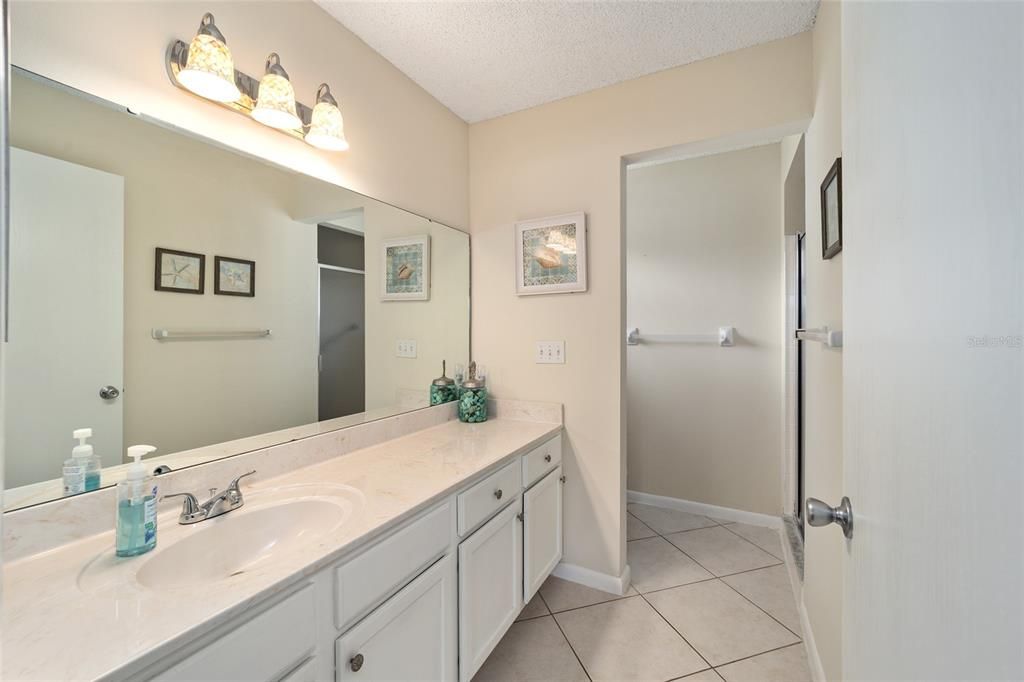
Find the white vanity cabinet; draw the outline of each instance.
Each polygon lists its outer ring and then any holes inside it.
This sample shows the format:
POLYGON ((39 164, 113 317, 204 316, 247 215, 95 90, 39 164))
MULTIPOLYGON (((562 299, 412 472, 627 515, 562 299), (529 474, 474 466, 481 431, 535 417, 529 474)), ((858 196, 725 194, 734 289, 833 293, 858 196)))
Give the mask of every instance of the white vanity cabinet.
POLYGON ((453 681, 457 678, 456 615, 456 566, 454 556, 448 554, 336 641, 336 681, 373 682, 411 680, 453 681))
POLYGON ((556 437, 478 478, 432 507, 383 534, 345 558, 310 575, 304 583, 253 607, 248 613, 151 665, 130 679, 199 682, 240 679, 270 682, 373 682, 388 680, 470 680, 562 557, 562 490, 561 439, 556 437))

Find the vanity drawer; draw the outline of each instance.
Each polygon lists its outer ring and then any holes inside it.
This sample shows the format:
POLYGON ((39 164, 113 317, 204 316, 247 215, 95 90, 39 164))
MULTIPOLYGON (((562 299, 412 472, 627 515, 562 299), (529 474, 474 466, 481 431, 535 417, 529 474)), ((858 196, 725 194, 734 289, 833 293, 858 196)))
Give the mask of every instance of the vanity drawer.
POLYGON ((458 495, 458 534, 462 537, 517 497, 521 490, 521 460, 517 459, 458 495))
POLYGON ((449 500, 438 507, 426 513, 364 552, 335 570, 336 598, 336 626, 340 631, 400 589, 446 552, 452 543, 453 507, 449 500))
POLYGON ((544 443, 522 457, 523 477, 524 487, 529 487, 549 471, 555 468, 562 462, 562 437, 559 435, 544 443))
POLYGON ((236 625, 228 633, 152 679, 161 682, 201 682, 217 680, 278 680, 312 655, 316 645, 314 587, 309 585, 257 615, 236 625))

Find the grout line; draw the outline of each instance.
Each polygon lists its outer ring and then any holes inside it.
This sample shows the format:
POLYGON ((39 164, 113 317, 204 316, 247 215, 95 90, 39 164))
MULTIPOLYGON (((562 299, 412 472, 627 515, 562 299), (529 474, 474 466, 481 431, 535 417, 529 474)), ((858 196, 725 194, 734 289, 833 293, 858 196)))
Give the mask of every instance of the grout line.
POLYGON ((782 559, 766 549, 762 547, 748 538, 725 526, 721 526, 731 532, 731 533, 753 545, 762 551, 779 560, 782 561, 782 559))
POLYGON ((802 645, 803 641, 785 645, 771 649, 755 654, 730 661, 726 663, 723 663, 716 667, 716 673, 718 668, 724 667, 738 662, 748 660, 756 657, 790 648, 793 647, 802 645))
POLYGON ((694 672, 682 677, 672 678, 666 682, 679 682, 695 675, 706 672, 710 672, 715 675, 717 679, 725 681, 720 673, 713 667, 705 670, 694 672))
POLYGON ((588 681, 593 682, 592 678, 590 674, 579 655, 571 643, 554 614, 553 612, 551 616, 563 637, 566 643, 569 647, 587 677, 588 681))
POLYGON ((722 579, 723 584, 724 584, 760 610, 785 629, 790 632, 802 642, 803 638, 801 634, 794 631, 783 623, 777 618, 741 592, 736 588, 722 579))
MULTIPOLYGON (((709 667, 703 670, 714 667, 710 663, 697 648, 693 646, 679 630, 650 602, 641 593, 640 596, 650 608, 654 610, 663 620, 704 662, 709 667)), ((694 671, 693 675, 702 671, 694 671)))
POLYGON ((550 615, 566 613, 596 606, 639 596, 639 592, 637 589, 637 594, 629 594, 620 596, 616 596, 610 599, 603 601, 565 609, 558 611, 551 611, 550 615))

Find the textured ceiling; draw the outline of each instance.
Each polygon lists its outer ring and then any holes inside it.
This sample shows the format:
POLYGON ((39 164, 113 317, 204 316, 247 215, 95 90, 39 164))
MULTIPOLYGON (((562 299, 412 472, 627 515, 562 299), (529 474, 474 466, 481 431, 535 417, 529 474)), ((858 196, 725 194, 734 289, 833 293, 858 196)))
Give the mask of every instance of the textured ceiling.
POLYGON ((723 0, 650 2, 645 0, 577 2, 539 0, 507 1, 481 0, 469 2, 316 0, 325 10, 464 120, 477 122, 669 68, 809 30, 813 25, 819 0, 723 0))

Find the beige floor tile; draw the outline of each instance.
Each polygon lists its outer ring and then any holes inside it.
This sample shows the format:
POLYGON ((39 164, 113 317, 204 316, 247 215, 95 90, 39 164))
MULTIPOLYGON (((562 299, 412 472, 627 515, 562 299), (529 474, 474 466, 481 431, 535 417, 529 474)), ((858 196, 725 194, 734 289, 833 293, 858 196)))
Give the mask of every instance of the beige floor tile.
POLYGON ((654 530, 659 533, 664 534, 714 526, 718 524, 706 517, 677 510, 633 503, 628 505, 628 511, 654 530))
POLYGON ((692 559, 661 537, 654 537, 627 543, 627 561, 631 570, 631 580, 634 587, 642 593, 682 585, 714 577, 692 559))
POLYGON ((554 616, 594 682, 604 680, 668 680, 706 669, 708 664, 639 596, 560 613, 554 616))
POLYGON ((678 678, 677 682, 722 682, 722 678, 712 669, 708 669, 708 670, 681 678, 678 678))
POLYGON ((627 541, 631 540, 642 539, 655 536, 658 534, 637 518, 631 514, 627 514, 627 541))
MULTIPOLYGON (((619 595, 602 591, 556 577, 551 575, 540 588, 540 593, 551 612, 558 612, 610 601, 623 598, 619 595)), ((625 596, 636 595, 636 591, 631 587, 625 596)))
POLYGON ((799 638, 719 580, 714 580, 653 593, 645 597, 687 640, 712 665, 717 666, 797 642, 799 638))
POLYGON ((528 602, 516 620, 519 621, 551 614, 544 602, 539 592, 528 602))
POLYGON ((787 569, 784 565, 780 565, 725 577, 724 581, 797 634, 801 632, 799 615, 792 586, 787 569))
POLYGON ((709 571, 719 576, 768 566, 780 563, 779 559, 767 553, 752 543, 728 530, 724 527, 716 527, 696 530, 669 535, 665 538, 684 551, 709 571))
POLYGON ((718 671, 728 682, 811 682, 811 677, 803 643, 723 666, 718 671))
POLYGON ((741 523, 729 524, 728 529, 747 539, 757 545, 762 549, 771 554, 780 560, 784 558, 782 546, 782 537, 779 530, 764 527, 741 523))
POLYGON ((578 660, 551 616, 514 623, 473 679, 480 682, 489 681, 502 681, 515 682, 532 680, 541 681, 557 680, 584 681, 588 679, 578 660))

